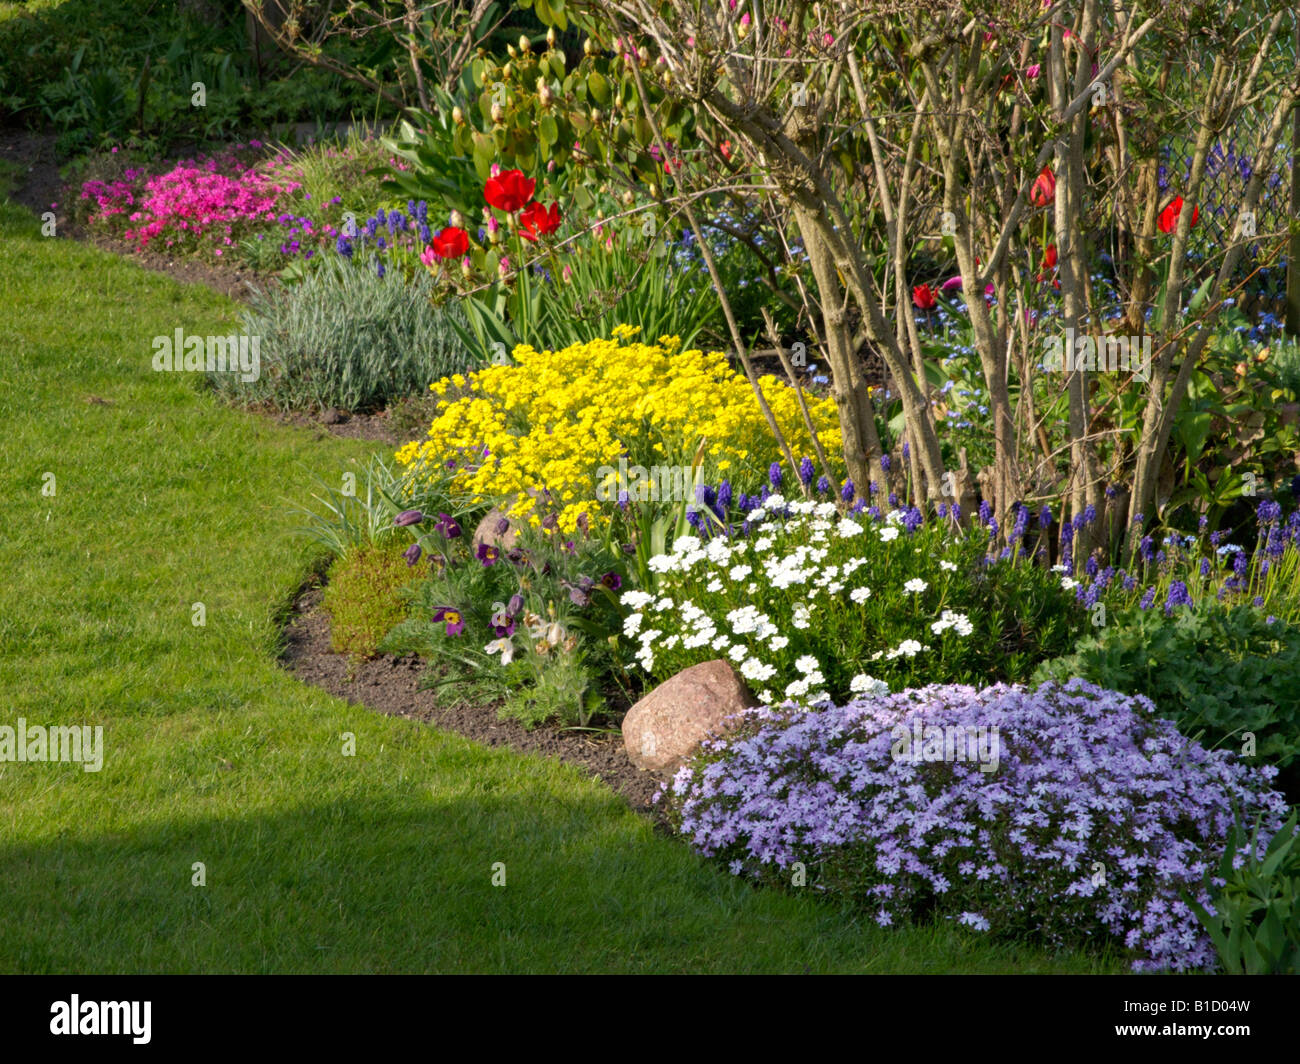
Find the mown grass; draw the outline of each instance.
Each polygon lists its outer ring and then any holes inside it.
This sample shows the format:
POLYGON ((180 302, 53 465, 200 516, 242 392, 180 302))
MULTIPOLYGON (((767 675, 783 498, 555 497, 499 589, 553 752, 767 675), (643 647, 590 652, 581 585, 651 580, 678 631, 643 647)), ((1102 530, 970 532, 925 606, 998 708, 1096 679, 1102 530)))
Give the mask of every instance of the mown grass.
POLYGON ((218 333, 235 320, 229 302, 65 240, 42 239, 30 215, 7 205, 0 208, 0 281, 11 336, 0 379, 0 723, 103 725, 103 771, 87 774, 78 765, 0 764, 0 970, 11 972, 1077 972, 1118 970, 1117 961, 994 946, 953 927, 880 930, 811 897, 754 891, 654 831, 601 785, 556 762, 481 747, 459 737, 355 708, 298 683, 276 665, 280 612, 313 563, 287 504, 309 498, 313 474, 332 479, 365 455, 364 445, 283 427, 219 405, 184 375, 150 371, 154 335, 218 333), (206 867, 206 886, 191 885, 196 861, 206 867), (343 756, 343 734, 355 734, 356 756, 343 756), (42 495, 45 472, 55 475, 56 495, 42 495), (491 885, 495 863, 504 865, 506 886, 491 885), (207 625, 190 623, 201 601, 207 625))

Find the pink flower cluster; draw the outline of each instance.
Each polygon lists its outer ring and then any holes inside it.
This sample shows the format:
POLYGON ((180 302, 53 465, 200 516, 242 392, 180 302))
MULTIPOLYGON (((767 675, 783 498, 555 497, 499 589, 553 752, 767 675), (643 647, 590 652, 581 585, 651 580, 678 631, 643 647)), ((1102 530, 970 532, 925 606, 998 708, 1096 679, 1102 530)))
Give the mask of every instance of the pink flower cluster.
POLYGON ((122 180, 85 182, 80 198, 95 200, 98 211, 90 217, 93 224, 127 212, 133 227, 125 230, 123 235, 143 249, 161 236, 169 248, 178 241, 210 234, 227 246, 232 245, 235 228, 243 222, 275 221, 277 200, 301 187, 299 182, 279 176, 277 163, 249 165, 233 152, 221 156, 182 160, 168 171, 140 182, 144 170, 125 170, 122 180))

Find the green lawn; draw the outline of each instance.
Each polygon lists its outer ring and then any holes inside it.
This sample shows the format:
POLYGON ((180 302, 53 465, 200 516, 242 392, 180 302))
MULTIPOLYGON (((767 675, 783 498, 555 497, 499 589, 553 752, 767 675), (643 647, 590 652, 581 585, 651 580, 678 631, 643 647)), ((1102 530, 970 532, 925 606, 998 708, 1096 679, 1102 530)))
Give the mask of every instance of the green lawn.
POLYGON ((0 205, 0 283, 10 339, 0 372, 0 723, 104 725, 104 766, 97 774, 73 765, 0 763, 0 965, 5 972, 278 972, 1111 971, 1118 962, 998 947, 956 928, 879 930, 810 897, 755 891, 660 836, 603 787, 554 762, 479 747, 454 735, 354 708, 295 681, 275 665, 279 615, 313 562, 287 506, 308 499, 313 474, 333 479, 366 453, 364 445, 282 427, 218 405, 185 375, 151 372, 152 337, 174 332, 213 334, 232 322, 233 304, 71 242, 41 238, 30 214, 0 205), (344 732, 356 735, 356 757, 341 755, 344 732), (195 861, 206 865, 206 886, 191 885, 195 861), (491 885, 495 862, 505 864, 506 886, 491 885), (206 608, 206 626, 190 623, 197 601, 206 608), (42 495, 45 473, 54 473, 56 495, 42 495))

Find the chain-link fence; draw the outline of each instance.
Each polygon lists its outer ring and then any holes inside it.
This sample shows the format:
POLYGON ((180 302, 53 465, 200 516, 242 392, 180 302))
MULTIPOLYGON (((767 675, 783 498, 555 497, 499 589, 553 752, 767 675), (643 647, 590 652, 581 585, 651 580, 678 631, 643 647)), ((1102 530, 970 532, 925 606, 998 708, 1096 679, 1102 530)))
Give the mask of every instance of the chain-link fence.
MULTIPOLYGON (((1281 329, 1287 320, 1288 268, 1300 268, 1285 243, 1278 257, 1278 234, 1285 234, 1295 213, 1294 188, 1296 181, 1295 122, 1289 123, 1268 167, 1252 226, 1261 238, 1248 246, 1235 280, 1243 285, 1237 303, 1254 323, 1252 338, 1261 339, 1281 329)), ((1198 206, 1199 215, 1188 250, 1192 255, 1205 254, 1233 240, 1249 182, 1256 174, 1256 159, 1252 157, 1273 113, 1273 104, 1267 98, 1240 116, 1231 134, 1214 143, 1207 164, 1206 178, 1198 206)), ((1189 138, 1165 144, 1158 180, 1162 201, 1170 200, 1190 180, 1192 144, 1189 138)), ((1297 58, 1296 22, 1300 22, 1300 11, 1292 11, 1268 59, 1261 79, 1265 82, 1282 80, 1295 69, 1297 58)), ((1300 327, 1300 307, 1292 307, 1292 328, 1300 327)), ((1292 294, 1300 288, 1292 279, 1292 294)))

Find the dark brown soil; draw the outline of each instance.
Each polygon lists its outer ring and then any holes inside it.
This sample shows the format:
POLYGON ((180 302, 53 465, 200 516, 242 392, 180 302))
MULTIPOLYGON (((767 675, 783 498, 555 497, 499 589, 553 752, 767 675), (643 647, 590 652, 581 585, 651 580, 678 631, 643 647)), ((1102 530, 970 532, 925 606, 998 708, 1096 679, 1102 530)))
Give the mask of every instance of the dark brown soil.
POLYGON ((375 711, 432 724, 490 746, 506 746, 518 751, 558 758, 603 783, 622 796, 635 811, 649 816, 661 827, 665 826, 660 807, 650 801, 662 778, 634 767, 625 752, 621 735, 571 731, 545 727, 528 730, 516 722, 498 719, 496 706, 473 707, 441 705, 434 691, 416 689, 425 665, 417 656, 384 656, 356 664, 330 650, 329 619, 320 605, 321 590, 314 588, 299 594, 285 631, 286 646, 280 660, 296 678, 354 704, 361 704, 375 711))
POLYGON ((393 425, 386 409, 372 414, 352 413, 340 410, 330 410, 323 412, 282 412, 272 409, 253 408, 258 411, 284 424, 315 429, 318 438, 324 438, 325 433, 343 437, 381 442, 397 447, 406 442, 410 437, 403 435, 393 425))

